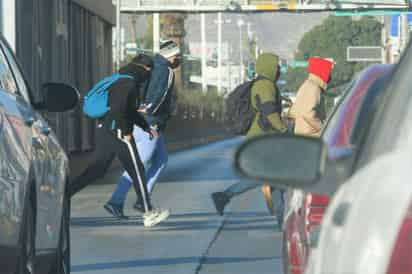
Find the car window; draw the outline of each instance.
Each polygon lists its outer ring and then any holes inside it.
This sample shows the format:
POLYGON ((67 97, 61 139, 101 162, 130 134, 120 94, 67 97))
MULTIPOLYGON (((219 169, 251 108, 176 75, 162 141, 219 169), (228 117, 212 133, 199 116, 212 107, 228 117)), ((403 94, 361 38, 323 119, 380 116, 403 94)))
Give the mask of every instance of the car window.
POLYGON ((357 80, 354 80, 349 83, 344 91, 343 90, 343 95, 335 107, 334 111, 332 113, 326 123, 323 133, 322 138, 326 141, 331 139, 336 130, 332 125, 336 125, 337 122, 340 117, 342 117, 342 112, 344 112, 346 108, 340 107, 343 105, 348 104, 347 103, 351 96, 350 95, 353 87, 356 81, 357 80))
POLYGON ((380 98, 381 98, 380 94, 384 91, 383 87, 385 82, 386 82, 390 79, 390 75, 386 75, 380 78, 379 78, 372 84, 367 93, 362 104, 354 129, 352 133, 351 139, 354 144, 360 144, 363 137, 367 131, 367 127, 365 126, 371 119, 373 111, 381 101, 380 98))
POLYGON ((358 166, 361 167, 367 164, 372 160, 392 150, 402 134, 405 126, 410 126, 410 121, 404 120, 406 114, 411 105, 412 95, 409 88, 410 84, 405 84, 405 78, 410 81, 410 67, 412 61, 409 55, 396 70, 394 75, 389 78, 382 88, 384 89, 391 88, 386 92, 379 94, 380 103, 373 110, 373 119, 368 125, 368 136, 363 140, 362 147, 362 152, 358 160, 358 166), (401 76, 403 81, 400 80, 401 76))
POLYGON ((14 56, 11 52, 7 47, 3 47, 4 52, 7 57, 7 61, 8 60, 15 78, 17 85, 17 92, 30 104, 30 100, 29 91, 23 76, 14 56))
POLYGON ((8 92, 13 94, 17 94, 17 84, 14 78, 6 58, 2 50, 0 50, 0 88, 8 92))

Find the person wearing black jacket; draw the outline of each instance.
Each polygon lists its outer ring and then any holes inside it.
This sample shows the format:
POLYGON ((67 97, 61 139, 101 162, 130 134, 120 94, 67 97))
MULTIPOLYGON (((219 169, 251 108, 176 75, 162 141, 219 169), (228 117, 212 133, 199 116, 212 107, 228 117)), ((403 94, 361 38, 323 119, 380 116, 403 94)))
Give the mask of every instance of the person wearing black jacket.
MULTIPOLYGON (((141 128, 135 127, 133 132, 139 151, 143 163, 146 168, 147 183, 149 194, 153 191, 155 185, 168 163, 168 155, 164 135, 164 131, 172 113, 175 100, 174 81, 174 69, 179 68, 181 55, 180 48, 174 41, 166 40, 160 44, 160 52, 153 57, 153 68, 151 74, 150 80, 144 93, 144 103, 139 107, 139 112, 145 115, 145 117, 154 133, 152 138, 145 132, 141 128)), ((132 185, 132 180, 126 169, 123 174, 111 198, 104 206, 113 206, 122 207, 125 202, 128 192, 132 185)), ((143 201, 138 196, 134 208, 140 212, 143 212, 144 206, 143 201)))
MULTIPOLYGON (((98 136, 96 144, 95 162, 91 165, 79 176, 72 182, 70 190, 71 197, 75 194, 95 180, 103 177, 110 166, 114 158, 118 157, 125 170, 131 175, 134 188, 138 197, 143 201, 145 214, 143 216, 144 222, 144 226, 149 227, 157 224, 165 219, 169 216, 169 210, 153 209, 148 193, 144 167, 138 153, 137 147, 132 134, 134 124, 140 127, 151 135, 150 127, 142 115, 136 111, 140 100, 139 92, 140 86, 149 79, 151 69, 153 66, 152 60, 149 56, 143 55, 139 55, 128 64, 119 70, 119 74, 131 76, 134 78, 122 78, 117 81, 110 87, 109 96, 109 102, 110 110, 98 123, 96 136, 98 136)), ((111 207, 106 206, 105 209, 114 215, 126 218, 123 213, 123 208, 111 207)))

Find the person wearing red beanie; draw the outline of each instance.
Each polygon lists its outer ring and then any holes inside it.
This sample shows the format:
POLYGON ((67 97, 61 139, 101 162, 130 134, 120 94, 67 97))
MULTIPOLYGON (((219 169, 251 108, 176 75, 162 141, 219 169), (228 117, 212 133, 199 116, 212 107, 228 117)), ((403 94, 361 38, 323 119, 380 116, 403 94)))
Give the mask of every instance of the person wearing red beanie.
POLYGON ((296 99, 294 104, 289 111, 289 117, 294 120, 295 124, 294 131, 295 135, 300 135, 312 137, 320 137, 322 123, 321 116, 318 112, 321 99, 321 94, 327 87, 327 85, 330 80, 334 64, 333 62, 323 58, 317 57, 313 57, 308 60, 308 79, 302 84, 297 93, 296 99))
POLYGON ((308 61, 308 73, 311 74, 318 76, 323 82, 327 84, 330 80, 330 75, 331 75, 334 64, 332 61, 318 57, 313 57, 315 58, 310 58, 308 61))

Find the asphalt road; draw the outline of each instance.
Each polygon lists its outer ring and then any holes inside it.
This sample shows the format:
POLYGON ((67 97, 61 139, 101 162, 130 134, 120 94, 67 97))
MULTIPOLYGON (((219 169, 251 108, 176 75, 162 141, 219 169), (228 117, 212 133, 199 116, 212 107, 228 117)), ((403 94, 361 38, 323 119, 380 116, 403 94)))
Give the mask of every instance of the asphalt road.
MULTIPOLYGON (((240 143, 241 139, 234 139, 199 147, 170 155, 168 168, 152 195, 155 206, 171 209, 172 214, 168 220, 153 228, 148 229, 143 227, 141 217, 131 209, 135 198, 132 191, 128 198, 126 213, 133 217, 127 221, 118 221, 111 217, 101 207, 109 197, 115 185, 109 184, 91 186, 76 195, 72 201, 72 220, 71 224, 72 242, 72 273, 100 274, 113 273, 119 274, 134 273, 208 274, 243 273, 281 273, 281 234, 275 230, 276 218, 268 216, 260 189, 241 195, 229 205, 223 217, 217 215, 210 198, 210 193, 223 189, 230 184, 239 181, 232 169, 234 148, 240 143)), ((112 174, 103 179, 109 182, 116 180, 116 174, 112 174)))

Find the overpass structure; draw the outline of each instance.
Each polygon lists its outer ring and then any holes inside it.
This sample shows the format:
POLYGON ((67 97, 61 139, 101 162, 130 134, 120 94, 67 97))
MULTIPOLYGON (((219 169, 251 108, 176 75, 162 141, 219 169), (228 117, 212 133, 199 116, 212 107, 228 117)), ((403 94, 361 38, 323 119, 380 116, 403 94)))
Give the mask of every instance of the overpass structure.
POLYGON ((120 11, 124 13, 165 12, 246 12, 271 11, 305 11, 328 10, 334 10, 351 9, 355 10, 370 9, 407 9, 411 8, 411 4, 410 0, 121 0, 120 11))

